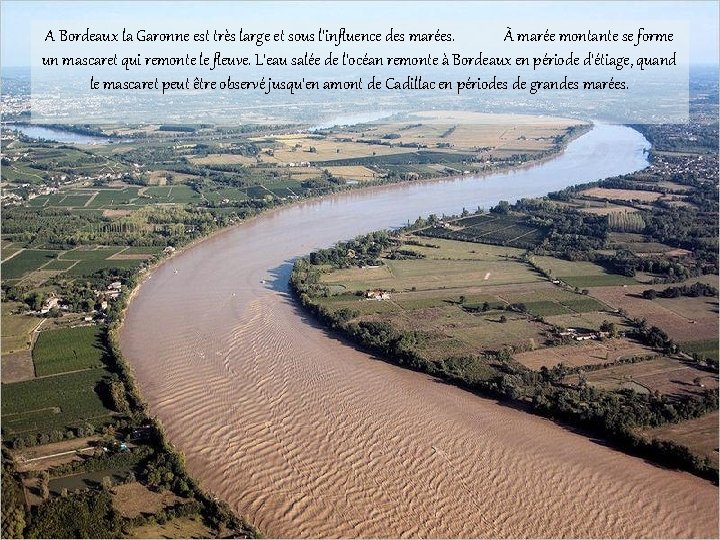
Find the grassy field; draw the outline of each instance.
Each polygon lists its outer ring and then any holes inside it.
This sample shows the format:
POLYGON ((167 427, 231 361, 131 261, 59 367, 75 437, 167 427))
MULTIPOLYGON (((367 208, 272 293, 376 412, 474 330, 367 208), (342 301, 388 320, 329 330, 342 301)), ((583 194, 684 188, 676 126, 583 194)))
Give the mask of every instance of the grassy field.
POLYGON ((95 390, 100 380, 109 374, 105 369, 93 369, 74 373, 58 375, 26 381, 2 385, 2 428, 4 436, 13 439, 16 435, 29 434, 48 433, 54 430, 62 431, 85 421, 100 423, 107 421, 111 418, 112 412, 106 408, 95 390))
POLYGON ((452 289, 476 286, 534 282, 541 279, 524 264, 513 261, 476 261, 424 259, 420 260, 387 260, 385 265, 378 268, 357 268, 342 270, 325 277, 324 282, 331 284, 341 283, 351 290, 364 290, 368 288, 376 288, 405 290, 415 287, 419 289, 452 289))
POLYGON ((706 388, 718 388, 718 375, 699 369, 690 364, 666 357, 656 359, 632 364, 625 364, 587 373, 587 380, 589 384, 605 389, 616 389, 631 387, 637 391, 644 388, 645 393, 656 391, 669 396, 678 396, 699 394, 706 388))
POLYGON ((719 421, 718 410, 701 417, 672 424, 667 424, 658 428, 644 430, 640 433, 650 439, 654 438, 662 440, 668 440, 686 446, 694 453, 702 457, 708 457, 714 465, 718 467, 718 429, 719 421))
POLYGON ((586 261, 569 261, 546 256, 534 256, 533 261, 540 267, 547 272, 554 278, 560 279, 572 287, 585 288, 614 285, 638 284, 636 280, 630 277, 613 274, 606 272, 604 268, 596 264, 586 261))
POLYGON ((24 310, 26 306, 17 302, 2 302, 1 309, 1 328, 2 354, 4 354, 28 349, 30 345, 32 331, 36 328, 41 321, 35 317, 17 314, 15 313, 19 308, 24 310))
POLYGON ((72 371, 102 367, 103 363, 104 348, 100 328, 94 325, 41 332, 33 348, 33 359, 37 376, 50 375, 72 371))
POLYGON ((145 513, 156 513, 166 507, 173 506, 183 500, 170 491, 166 490, 158 492, 152 491, 138 482, 132 482, 114 487, 111 491, 113 502, 113 506, 123 517, 132 518, 145 513))
POLYGON ((209 538, 215 537, 215 533, 202 523, 201 518, 194 516, 174 519, 162 525, 156 524, 150 524, 135 528, 130 533, 129 538, 136 538, 140 539, 147 538, 209 538))

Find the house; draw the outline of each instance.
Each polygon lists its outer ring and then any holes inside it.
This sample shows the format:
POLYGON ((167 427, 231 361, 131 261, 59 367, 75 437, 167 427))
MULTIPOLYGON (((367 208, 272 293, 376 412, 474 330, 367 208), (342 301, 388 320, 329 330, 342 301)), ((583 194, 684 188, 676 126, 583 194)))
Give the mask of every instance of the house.
POLYGON ((108 290, 111 291, 115 290, 120 291, 122 288, 122 283, 119 281, 115 281, 108 285, 108 290))
POLYGON ((366 299, 372 299, 380 301, 383 300, 390 300, 390 294, 389 292, 377 289, 378 290, 368 290, 366 293, 366 299))
POLYGON ((56 297, 52 297, 48 299, 47 299, 45 303, 42 307, 40 311, 41 314, 45 314, 49 312, 51 309, 55 308, 59 308, 59 303, 60 299, 56 297))
POLYGON ((168 246, 164 248, 163 253, 167 254, 171 254, 175 252, 175 248, 171 246, 168 246))

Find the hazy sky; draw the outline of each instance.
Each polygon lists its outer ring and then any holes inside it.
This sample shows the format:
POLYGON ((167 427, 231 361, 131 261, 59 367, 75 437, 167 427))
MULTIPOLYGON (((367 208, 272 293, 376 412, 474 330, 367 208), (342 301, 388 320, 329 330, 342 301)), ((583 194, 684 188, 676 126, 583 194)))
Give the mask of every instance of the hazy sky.
POLYGON ((170 19, 200 22, 203 18, 241 23, 244 15, 250 11, 255 19, 266 14, 276 24, 290 24, 299 18, 322 21, 322 13, 332 10, 336 16, 341 9, 342 17, 350 27, 354 19, 361 18, 381 4, 383 15, 378 22, 382 28, 396 21, 400 24, 427 23, 439 19, 476 23, 479 31, 490 25, 497 30, 520 20, 539 23, 571 19, 592 21, 596 20, 619 21, 628 18, 648 22, 648 27, 652 20, 686 21, 690 31, 690 63, 718 63, 718 20, 720 16, 719 3, 715 1, 658 2, 387 2, 181 2, 102 1, 88 2, 60 2, 3 0, 1 4, 1 52, 0 61, 3 67, 30 65, 31 24, 35 20, 57 20, 72 21, 80 27, 82 20, 106 20, 161 30, 161 23, 170 19))

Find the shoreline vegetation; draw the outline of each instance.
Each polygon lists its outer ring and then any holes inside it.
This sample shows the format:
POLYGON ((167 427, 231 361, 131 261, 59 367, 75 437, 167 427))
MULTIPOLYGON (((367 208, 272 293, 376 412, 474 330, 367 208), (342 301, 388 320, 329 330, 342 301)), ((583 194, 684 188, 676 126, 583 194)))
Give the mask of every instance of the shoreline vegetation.
MULTIPOLYGON (((693 174, 676 174, 671 164, 694 159, 691 154, 668 155, 668 140, 674 140, 672 127, 652 126, 641 130, 653 144, 650 170, 571 187, 539 199, 522 200, 513 205, 502 201, 488 213, 422 218, 400 230, 374 232, 313 253, 295 261, 289 285, 298 303, 326 328, 389 363, 424 373, 476 394, 551 419, 564 426, 600 438, 617 449, 667 467, 684 470, 718 484, 717 449, 714 462, 676 441, 648 436, 647 431, 700 418, 718 410, 716 323, 705 337, 715 340, 715 351, 698 355, 675 327, 658 328, 650 315, 625 303, 635 296, 650 304, 657 298, 682 298, 696 302, 694 316, 701 318, 703 297, 717 303, 718 289, 707 283, 668 285, 705 277, 718 284, 716 183, 693 174), (551 362, 555 350, 582 352, 588 339, 612 349, 614 343, 633 351, 645 346, 646 351, 604 361, 551 362), (519 282, 483 295, 483 277, 457 278, 458 268, 471 261, 479 267, 500 268, 507 274, 524 272, 519 282), (678 374, 683 369, 694 376, 681 390, 671 379, 642 384, 642 367, 653 364, 678 374), (539 279, 548 286, 513 303, 514 288, 539 279), (573 321, 596 313, 597 327, 569 328, 561 313, 575 313, 573 321), (685 206, 661 201, 658 194, 669 188, 692 204, 685 206), (528 328, 536 329, 529 339, 492 338, 494 332, 520 334, 528 328), (649 254, 641 245, 655 242, 664 252, 649 254), (428 274, 444 286, 437 290, 427 283, 428 274), (616 384, 611 377, 638 367, 616 384), (435 345, 447 340, 455 344, 448 350, 435 345), (637 294, 623 291, 627 287, 638 287, 637 294), (547 352, 543 366, 534 365, 547 352), (617 300, 607 292, 615 287, 617 300), (673 185, 662 183, 672 177, 673 185)), ((710 139, 697 155, 717 157, 717 141, 710 139)))
MULTIPOLYGON (((119 345, 119 333, 126 309, 143 282, 159 266, 172 261, 174 256, 249 220, 296 203, 329 196, 350 189, 366 189, 389 184, 408 182, 440 181, 464 176, 440 174, 431 178, 395 176, 391 179, 368 180, 358 184, 331 185, 317 193, 311 192, 295 200, 274 201, 272 205, 246 209, 241 220, 211 225, 195 232, 189 240, 183 236, 175 236, 171 250, 156 254, 138 268, 104 273, 101 278, 117 279, 123 290, 106 309, 104 321, 99 327, 104 369, 112 376, 107 381, 112 421, 84 422, 82 426, 59 436, 45 435, 12 437, 3 432, 3 536, 10 537, 117 536, 128 534, 134 529, 147 525, 160 526, 175 519, 200 516, 205 529, 218 536, 261 537, 261 533, 244 519, 236 517, 226 503, 205 492, 186 470, 183 456, 170 442, 158 418, 152 416, 139 390, 132 368, 125 360, 119 345), (82 472, 109 469, 126 463, 142 471, 143 483, 160 490, 173 492, 184 500, 149 514, 140 514, 132 518, 122 517, 113 508, 112 487, 135 482, 136 476, 132 471, 124 480, 106 476, 102 478, 103 490, 83 488, 70 493, 64 488, 60 496, 52 497, 48 488, 55 479, 82 472), (99 444, 116 444, 116 438, 131 440, 137 431, 142 433, 137 445, 126 453, 94 454, 83 461, 73 461, 49 471, 18 473, 14 455, 19 451, 63 439, 70 440, 90 435, 99 437, 99 444), (40 492, 42 504, 25 509, 23 490, 40 492), (27 487, 37 482, 38 488, 27 487)), ((521 167, 530 167, 557 156, 571 141, 592 130, 592 124, 582 122, 574 126, 558 140, 551 151, 540 152, 530 160, 523 157, 521 167)), ((68 131, 90 136, 109 137, 104 132, 79 126, 68 131)), ((482 176, 499 172, 497 167, 488 171, 471 174, 482 176)), ((56 129, 62 126, 43 126, 56 129)), ((513 168, 500 166, 499 170, 513 168)))

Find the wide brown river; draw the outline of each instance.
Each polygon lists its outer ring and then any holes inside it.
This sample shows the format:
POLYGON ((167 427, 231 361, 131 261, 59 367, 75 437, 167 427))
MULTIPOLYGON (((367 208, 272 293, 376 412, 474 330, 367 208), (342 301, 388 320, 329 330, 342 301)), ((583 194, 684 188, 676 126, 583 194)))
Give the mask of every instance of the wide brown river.
POLYGON ((505 174, 359 191, 283 208, 218 234, 161 265, 143 285, 129 307, 121 335, 121 348, 134 368, 142 392, 154 414, 162 420, 173 443, 185 453, 190 471, 206 488, 229 502, 233 508, 271 537, 718 537, 718 491, 714 485, 691 475, 659 468, 543 420, 372 358, 322 331, 303 315, 288 295, 286 283, 293 257, 374 229, 400 225, 421 215, 487 207, 501 199, 511 200, 645 167, 646 140, 635 131, 619 126, 599 126, 571 144, 563 154, 536 167, 505 174))

